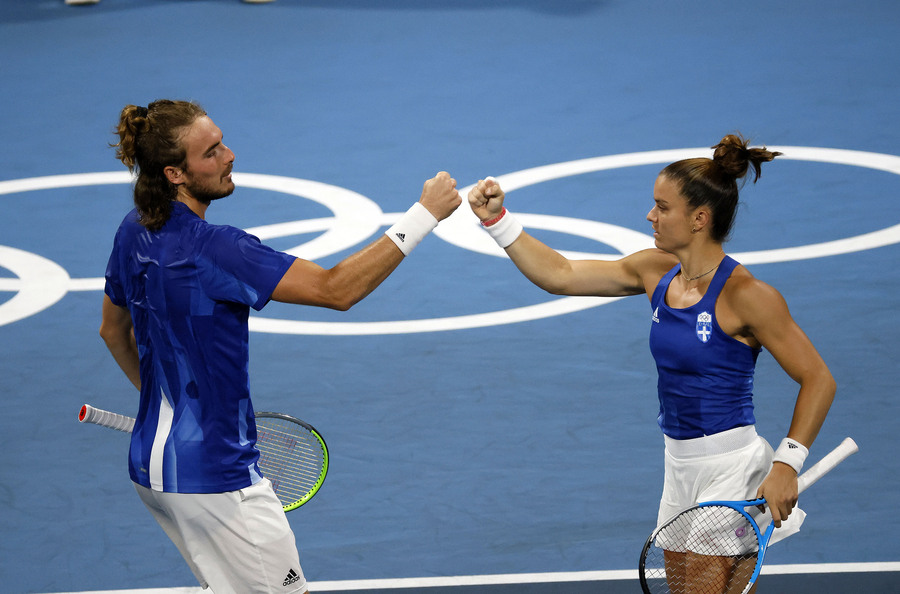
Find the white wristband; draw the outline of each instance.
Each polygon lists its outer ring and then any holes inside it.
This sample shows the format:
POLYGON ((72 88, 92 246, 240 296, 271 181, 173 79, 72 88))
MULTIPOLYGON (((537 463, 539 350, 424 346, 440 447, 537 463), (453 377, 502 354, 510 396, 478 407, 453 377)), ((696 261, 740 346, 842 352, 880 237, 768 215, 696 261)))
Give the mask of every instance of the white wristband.
POLYGON ((795 440, 785 437, 776 450, 773 458, 773 462, 781 462, 790 466, 799 474, 802 467, 808 455, 808 449, 800 443, 795 440))
POLYGON ((489 225, 482 224, 488 233, 496 242, 500 247, 504 249, 513 243, 523 231, 523 227, 512 213, 505 209, 497 221, 495 218, 489 225))
POLYGON ((399 248, 407 256, 438 224, 438 220, 420 202, 416 202, 409 210, 396 221, 385 233, 399 248))

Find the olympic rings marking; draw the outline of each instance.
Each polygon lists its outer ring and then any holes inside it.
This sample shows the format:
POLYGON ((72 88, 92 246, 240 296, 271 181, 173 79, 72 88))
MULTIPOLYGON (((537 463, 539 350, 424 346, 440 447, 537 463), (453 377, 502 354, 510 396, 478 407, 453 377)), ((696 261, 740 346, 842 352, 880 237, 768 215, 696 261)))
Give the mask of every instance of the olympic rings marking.
MULTIPOLYGON (((318 202, 331 210, 335 216, 262 226, 247 230, 263 239, 320 231, 325 233, 287 252, 310 260, 323 257, 357 245, 396 220, 400 213, 384 213, 371 199, 346 189, 313 181, 286 177, 247 173, 235 175, 236 185, 291 194, 318 202)), ((527 321, 574 312, 614 301, 619 298, 565 297, 535 305, 479 314, 430 319, 348 323, 312 322, 255 317, 250 318, 251 331, 292 334, 371 335, 456 330, 527 321)), ((13 272, 18 279, 0 279, 0 290, 18 293, 0 307, 0 326, 20 320, 55 304, 70 290, 103 290, 103 278, 72 279, 62 267, 38 255, 0 245, 0 264, 13 272)), ((498 176, 506 192, 553 179, 616 168, 671 162, 688 157, 709 155, 709 149, 695 148, 622 154, 552 164, 498 176)), ((618 255, 561 251, 566 257, 613 259, 653 245, 652 237, 632 230, 600 222, 556 216, 516 213, 525 226, 577 235, 596 240, 619 251, 618 255)), ((750 265, 821 257, 871 249, 900 242, 900 223, 872 233, 812 245, 733 254, 735 258, 750 265)), ((857 166, 900 174, 900 157, 878 153, 823 148, 782 146, 769 148, 785 154, 780 158, 857 166)), ((482 254, 505 257, 505 253, 479 228, 478 221, 464 206, 437 227, 435 234, 448 243, 482 254)), ((133 180, 128 172, 104 172, 0 181, 0 194, 66 187, 129 183, 133 180)), ((473 186, 467 186, 459 190, 464 196, 473 186)))
POLYGON ((334 217, 328 219, 332 224, 322 229, 313 220, 303 220, 256 227, 246 230, 262 239, 282 237, 315 230, 324 230, 325 233, 301 245, 287 251, 287 253, 309 260, 325 257, 351 247, 369 238, 379 230, 379 223, 383 214, 381 208, 372 200, 360 194, 343 188, 309 180, 261 174, 235 173, 234 180, 236 185, 258 189, 276 191, 310 199, 327 207, 334 213, 334 217))
MULTIPOLYGON (((335 216, 325 228, 313 228, 327 232, 287 252, 308 259, 320 258, 352 246, 372 236, 378 229, 383 213, 374 201, 349 190, 318 182, 278 176, 236 173, 234 177, 236 184, 257 189, 272 190, 310 199, 329 208, 335 216)), ((14 297, 0 306, 0 326, 25 318, 53 305, 70 290, 104 290, 104 278, 71 279, 66 271, 56 264, 42 257, 12 248, 0 247, 0 265, 12 271, 18 279, 0 279, 0 291, 18 292, 14 297)), ((50 176, 0 182, 0 195, 36 190, 84 186, 132 183, 133 177, 126 171, 50 176)), ((255 228, 265 238, 287 236, 304 232, 304 225, 309 226, 310 221, 298 221, 255 228)))
MULTIPOLYGON (((711 150, 703 148, 639 152, 591 158, 536 167, 496 177, 507 193, 520 188, 555 179, 599 171, 634 166, 667 163, 698 156, 711 156, 711 150)), ((771 263, 823 257, 871 249, 900 242, 900 223, 878 231, 833 241, 790 248, 738 253, 731 254, 735 259, 745 264, 771 263)), ((879 170, 900 175, 900 157, 880 153, 812 147, 776 146, 768 149, 784 153, 781 159, 840 164, 879 170)), ((460 210, 443 222, 434 232, 443 239, 459 247, 489 255, 504 256, 503 251, 479 229, 473 213, 460 210)), ((613 255, 560 252, 571 258, 617 258, 630 252, 622 250, 621 254, 613 255)), ((621 250, 616 235, 605 235, 591 238, 621 250)), ((559 231, 550 226, 542 227, 538 223, 549 219, 533 214, 529 226, 559 231)), ((516 213, 524 224, 524 216, 516 213)))
POLYGON ((70 279, 69 275, 61 266, 41 256, 6 246, 0 246, 0 262, 14 273, 19 279, 3 279, 0 283, 0 291, 17 291, 12 299, 0 305, 0 326, 26 318, 51 306, 63 298, 68 291, 70 279))

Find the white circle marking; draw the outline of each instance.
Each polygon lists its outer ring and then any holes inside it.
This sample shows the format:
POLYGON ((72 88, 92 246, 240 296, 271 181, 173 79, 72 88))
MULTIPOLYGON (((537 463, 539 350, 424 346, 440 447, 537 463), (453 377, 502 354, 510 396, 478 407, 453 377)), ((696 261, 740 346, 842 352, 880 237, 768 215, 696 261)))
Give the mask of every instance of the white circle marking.
MULTIPOLYGON (((311 199, 329 208, 336 216, 266 225, 247 229, 263 240, 322 230, 323 234, 287 252, 311 260, 335 253, 369 239, 382 225, 390 225, 401 213, 384 214, 373 200, 351 191, 319 182, 279 176, 244 173, 235 175, 236 185, 291 194, 311 199)), ((564 297, 539 304, 480 314, 426 319, 373 322, 316 322, 250 317, 250 330, 261 332, 296 334, 360 335, 409 333, 464 329, 527 321, 578 311, 614 301, 620 298, 564 297)), ((0 326, 24 318, 57 303, 69 290, 103 290, 103 278, 71 279, 63 268, 44 257, 0 245, 0 263, 19 278, 0 280, 0 290, 18 293, 0 307, 0 326)), ((506 192, 545 181, 608 169, 672 162, 695 156, 709 156, 709 148, 695 148, 621 154, 551 164, 497 176, 506 192)), ((613 259, 654 245, 650 236, 633 230, 596 221, 538 214, 516 213, 525 226, 576 235, 595 240, 618 250, 618 255, 561 251, 566 257, 613 259)), ((803 246, 732 254, 742 263, 755 264, 824 257, 875 248, 900 242, 900 223, 883 229, 847 238, 803 246)), ((857 166, 900 174, 900 157, 888 154, 825 148, 783 146, 769 148, 784 153, 780 158, 857 166)), ((482 231, 471 210, 461 207, 435 230, 435 235, 457 247, 488 255, 505 257, 505 253, 482 231)), ((66 187, 130 183, 133 177, 127 172, 101 172, 20 179, 0 182, 0 194, 66 187)), ((459 189, 464 196, 472 186, 459 189)))

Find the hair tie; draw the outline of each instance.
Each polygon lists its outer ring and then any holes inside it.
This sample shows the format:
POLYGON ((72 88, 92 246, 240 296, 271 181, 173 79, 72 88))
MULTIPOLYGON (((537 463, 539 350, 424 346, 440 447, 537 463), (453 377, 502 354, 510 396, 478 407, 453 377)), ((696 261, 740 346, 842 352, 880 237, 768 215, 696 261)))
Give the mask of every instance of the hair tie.
POLYGON ((147 107, 137 106, 136 107, 136 116, 144 118, 148 117, 149 111, 147 107))

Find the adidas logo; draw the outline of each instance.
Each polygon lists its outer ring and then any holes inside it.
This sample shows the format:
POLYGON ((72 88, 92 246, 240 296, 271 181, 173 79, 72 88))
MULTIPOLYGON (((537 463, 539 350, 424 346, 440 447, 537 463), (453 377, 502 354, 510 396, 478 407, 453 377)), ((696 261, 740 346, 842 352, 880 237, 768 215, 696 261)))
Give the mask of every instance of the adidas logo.
POLYGON ((401 243, 405 242, 405 234, 403 233, 396 233, 395 236, 399 239, 401 243))
POLYGON ((301 576, 294 570, 290 569, 283 583, 283 586, 287 586, 296 582, 300 580, 301 576))
POLYGON ((788 444, 788 448, 791 449, 799 449, 797 445, 789 442, 788 444))
POLYGON ((658 306, 654 311, 652 315, 652 322, 657 323, 659 323, 659 319, 658 314, 659 316, 658 306))

